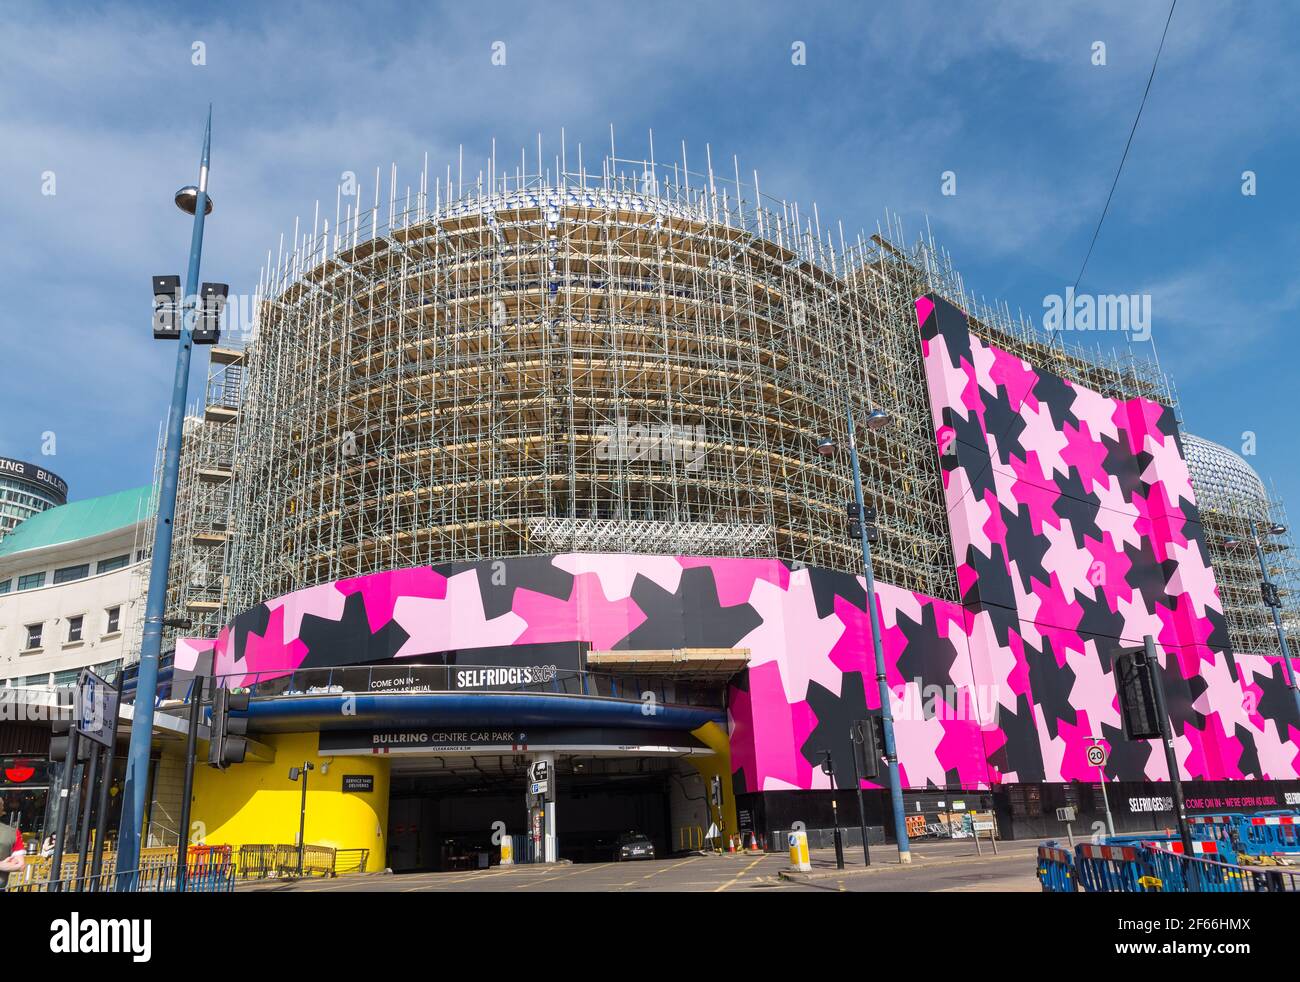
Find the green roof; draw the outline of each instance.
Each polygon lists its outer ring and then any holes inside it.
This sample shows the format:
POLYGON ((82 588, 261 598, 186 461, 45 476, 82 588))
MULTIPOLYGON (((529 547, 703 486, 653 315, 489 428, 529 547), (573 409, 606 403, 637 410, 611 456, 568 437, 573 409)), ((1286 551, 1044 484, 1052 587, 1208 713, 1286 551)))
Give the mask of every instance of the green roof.
POLYGON ((24 520, 0 541, 0 559, 19 553, 67 543, 100 535, 131 526, 147 515, 151 506, 152 486, 144 486, 48 509, 24 520))

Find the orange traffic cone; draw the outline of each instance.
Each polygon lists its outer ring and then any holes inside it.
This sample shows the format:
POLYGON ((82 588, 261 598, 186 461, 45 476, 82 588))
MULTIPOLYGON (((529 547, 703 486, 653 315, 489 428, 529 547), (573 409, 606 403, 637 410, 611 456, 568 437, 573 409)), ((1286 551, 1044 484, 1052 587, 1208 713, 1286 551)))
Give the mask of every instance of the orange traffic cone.
POLYGON ((728 838, 728 854, 735 854, 736 850, 735 838, 734 835, 728 838))
POLYGON ((749 843, 748 852, 752 854, 756 854, 760 852, 758 842, 755 833, 751 831, 749 843))

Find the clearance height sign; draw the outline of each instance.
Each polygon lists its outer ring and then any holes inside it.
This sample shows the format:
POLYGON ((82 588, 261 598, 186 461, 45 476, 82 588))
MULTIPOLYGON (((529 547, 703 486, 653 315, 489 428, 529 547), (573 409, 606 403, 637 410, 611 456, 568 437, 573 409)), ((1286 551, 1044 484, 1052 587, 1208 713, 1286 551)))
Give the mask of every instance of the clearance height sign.
POLYGON ((453 728, 426 728, 403 730, 348 731, 325 731, 320 734, 319 753, 336 755, 393 754, 506 753, 554 751, 575 753, 596 752, 673 756, 712 753, 707 747, 687 732, 613 728, 532 728, 527 730, 484 726, 464 726, 453 728))

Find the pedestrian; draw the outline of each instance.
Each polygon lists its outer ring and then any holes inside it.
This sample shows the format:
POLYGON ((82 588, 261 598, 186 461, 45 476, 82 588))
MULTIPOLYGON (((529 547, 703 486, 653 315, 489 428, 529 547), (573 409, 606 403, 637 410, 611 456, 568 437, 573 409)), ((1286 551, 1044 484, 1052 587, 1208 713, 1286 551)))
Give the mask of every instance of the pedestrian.
POLYGON ((26 864, 25 844, 20 830, 0 821, 0 890, 7 888, 10 873, 23 871, 26 864))

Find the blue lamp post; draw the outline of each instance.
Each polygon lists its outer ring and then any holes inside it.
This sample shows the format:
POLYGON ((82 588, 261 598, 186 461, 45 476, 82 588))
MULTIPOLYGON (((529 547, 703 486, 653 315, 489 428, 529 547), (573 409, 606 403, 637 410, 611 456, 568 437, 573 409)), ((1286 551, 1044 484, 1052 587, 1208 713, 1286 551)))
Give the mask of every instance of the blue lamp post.
MULTIPOLYGON (((874 576, 868 534, 868 522, 860 521, 860 536, 863 558, 867 603, 879 693, 893 813, 900 864, 911 863, 910 845, 907 833, 891 707, 878 613, 876 605, 874 576)), ((865 503, 851 405, 846 411, 848 440, 858 513, 861 518, 865 518, 865 503)), ((882 409, 874 409, 865 420, 866 429, 877 430, 889 424, 891 416, 882 409)), ((818 451, 824 456, 830 456, 835 450, 833 439, 825 438, 819 442, 818 451)))
MULTIPOLYGON (((175 201, 178 208, 194 216, 187 275, 182 296, 183 310, 167 430, 161 491, 156 518, 151 566, 125 780, 116 869, 120 876, 138 868, 161 647, 163 622, 171 552, 183 426, 195 324, 200 312, 198 299, 199 275, 205 217, 213 208, 207 193, 210 156, 211 110, 209 106, 197 186, 187 186, 176 193, 175 201)), ((188 837, 188 829, 178 831, 188 837)))

